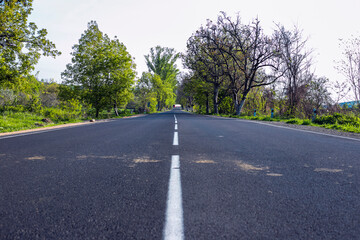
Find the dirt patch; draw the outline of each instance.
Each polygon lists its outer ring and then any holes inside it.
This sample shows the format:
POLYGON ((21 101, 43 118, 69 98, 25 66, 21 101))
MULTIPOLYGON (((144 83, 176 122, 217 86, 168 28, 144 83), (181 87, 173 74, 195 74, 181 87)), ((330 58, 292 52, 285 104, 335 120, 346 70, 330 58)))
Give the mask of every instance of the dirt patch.
POLYGON ((267 170, 270 168, 268 167, 262 167, 256 166, 240 161, 235 161, 235 164, 243 170, 246 171, 262 171, 267 170))
POLYGON ((199 161, 195 161, 195 163, 204 164, 214 164, 216 163, 212 160, 197 160, 199 161))

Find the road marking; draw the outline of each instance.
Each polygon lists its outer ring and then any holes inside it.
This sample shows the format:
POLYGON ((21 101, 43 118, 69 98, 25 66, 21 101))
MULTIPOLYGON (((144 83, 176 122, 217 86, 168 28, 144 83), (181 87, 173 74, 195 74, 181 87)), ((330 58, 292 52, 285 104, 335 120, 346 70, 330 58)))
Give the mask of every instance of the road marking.
POLYGON ((164 240, 180 240, 184 239, 183 220, 182 192, 181 186, 180 165, 179 155, 172 155, 170 175, 169 182, 167 204, 166 215, 164 231, 164 240))
POLYGON ((175 124, 175 130, 178 130, 178 126, 179 125, 175 124))
POLYGON ((178 140, 178 132, 174 132, 173 145, 175 146, 179 145, 178 140))
POLYGON ((176 115, 174 113, 174 118, 176 122, 177 120, 176 115))

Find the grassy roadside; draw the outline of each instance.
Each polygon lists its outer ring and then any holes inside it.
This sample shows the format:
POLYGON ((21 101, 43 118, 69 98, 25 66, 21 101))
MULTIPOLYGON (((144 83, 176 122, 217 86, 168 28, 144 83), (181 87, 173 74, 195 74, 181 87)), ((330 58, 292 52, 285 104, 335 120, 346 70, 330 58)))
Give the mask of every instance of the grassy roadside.
POLYGON ((255 116, 257 117, 249 116, 241 116, 221 114, 218 114, 215 116, 226 117, 244 119, 250 120, 267 121, 272 121, 283 122, 287 124, 303 125, 319 127, 330 129, 333 129, 345 132, 360 133, 360 118, 355 116, 344 115, 342 114, 336 113, 332 115, 325 115, 317 118, 313 121, 309 119, 289 118, 286 119, 277 117, 273 118, 269 116, 255 116))
MULTIPOLYGON (((31 113, 27 112, 18 112, 6 111, 0 114, 0 133, 12 132, 31 129, 42 128, 53 126, 61 125, 71 123, 77 123, 86 121, 91 118, 78 118, 63 120, 55 119, 51 119, 53 123, 48 123, 41 121, 47 117, 40 114, 31 113)), ((128 116, 134 115, 133 113, 125 112, 119 115, 121 116, 110 115, 106 113, 100 115, 98 119, 118 118, 122 118, 128 116)))

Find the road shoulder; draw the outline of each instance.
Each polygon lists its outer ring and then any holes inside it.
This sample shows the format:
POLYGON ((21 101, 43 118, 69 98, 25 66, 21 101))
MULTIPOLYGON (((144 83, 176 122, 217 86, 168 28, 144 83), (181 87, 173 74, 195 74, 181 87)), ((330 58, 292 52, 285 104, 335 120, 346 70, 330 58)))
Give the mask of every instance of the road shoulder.
POLYGON ((327 135, 331 135, 346 138, 350 138, 360 140, 360 135, 359 133, 355 133, 339 131, 334 129, 329 129, 321 127, 315 126, 303 125, 289 124, 284 122, 272 121, 264 121, 252 120, 233 118, 214 116, 206 115, 206 116, 215 118, 219 118, 234 119, 240 121, 245 121, 255 123, 272 126, 292 129, 316 133, 327 135))
POLYGON ((87 121, 76 123, 70 123, 59 125, 52 126, 48 126, 31 129, 24 130, 11 132, 0 133, 0 137, 12 135, 16 135, 30 133, 44 131, 59 129, 63 128, 74 127, 79 126, 92 124, 101 123, 112 121, 119 119, 123 119, 141 117, 145 115, 146 114, 136 114, 138 115, 129 116, 121 118, 108 119, 104 119, 98 120, 94 122, 87 121))

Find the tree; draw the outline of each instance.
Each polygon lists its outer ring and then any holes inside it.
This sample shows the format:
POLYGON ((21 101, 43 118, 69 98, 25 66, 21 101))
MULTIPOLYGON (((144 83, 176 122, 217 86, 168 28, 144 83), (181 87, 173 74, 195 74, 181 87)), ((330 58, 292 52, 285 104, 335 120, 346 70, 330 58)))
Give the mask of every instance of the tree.
MULTIPOLYGON (((272 84, 280 78, 283 74, 280 68, 279 55, 279 47, 275 35, 271 36, 267 36, 260 25, 260 22, 257 18, 247 25, 241 24, 239 14, 234 21, 223 12, 217 19, 217 25, 214 24, 211 28, 222 28, 225 33, 223 38, 218 46, 221 51, 231 56, 231 61, 225 61, 228 70, 228 75, 232 83, 236 114, 239 115, 245 103, 247 96, 251 89, 272 84)), ((228 57, 223 58, 228 60, 228 57)))
POLYGON ((185 108, 193 110, 197 110, 201 112, 206 112, 204 113, 209 114, 211 105, 210 100, 212 97, 213 90, 211 83, 204 81, 195 71, 182 75, 180 85, 178 90, 180 91, 177 96, 178 102, 182 104, 185 108), (205 111, 204 110, 205 107, 205 111))
POLYGON ((0 4, 0 81, 0 85, 5 84, 18 86, 22 84, 21 80, 26 82, 26 76, 33 70, 41 55, 55 57, 61 54, 59 51, 55 50, 55 45, 46 38, 47 30, 43 29, 38 30, 36 24, 32 22, 28 23, 28 17, 31 13, 32 9, 32 0, 14 0, 12 1, 6 1, 0 4))
POLYGON ((88 22, 88 28, 81 37, 78 44, 73 45, 72 59, 72 63, 68 64, 65 71, 61 74, 66 84, 82 86, 83 99, 93 106, 96 110, 96 117, 98 117, 100 109, 107 107, 113 106, 117 115, 117 107, 119 103, 125 104, 132 96, 131 89, 135 76, 135 65, 131 56, 127 51, 125 46, 116 38, 112 40, 105 34, 100 31, 98 26, 95 21, 88 22))
POLYGON ((287 98, 288 103, 287 105, 288 109, 287 113, 290 115, 294 115, 299 106, 301 102, 304 98, 313 78, 313 74, 310 69, 312 64, 310 56, 312 51, 306 51, 306 45, 307 39, 303 40, 301 32, 296 26, 292 32, 287 30, 282 26, 278 25, 278 29, 275 33, 277 37, 276 38, 279 42, 280 49, 279 54, 280 52, 282 66, 284 70, 285 87, 287 98))
MULTIPOLYGON (((214 113, 217 114, 219 113, 219 105, 221 101, 219 98, 219 93, 220 89, 226 81, 224 69, 224 62, 223 57, 224 57, 217 47, 213 45, 212 39, 217 39, 222 34, 221 30, 205 28, 202 27, 192 35, 189 39, 187 43, 187 48, 186 52, 182 56, 183 62, 185 67, 194 71, 199 78, 206 82, 211 84, 213 88, 213 99, 214 113)), ((209 112, 207 103, 207 113, 209 112)))
POLYGON ((252 88, 259 87, 272 84, 283 75, 278 58, 279 47, 274 36, 268 36, 264 34, 263 30, 260 26, 260 22, 257 18, 250 25, 245 25, 241 23, 239 15, 233 20, 223 12, 218 17, 217 22, 208 21, 206 27, 201 27, 197 33, 201 38, 206 39, 211 45, 210 49, 220 57, 222 71, 228 79, 230 83, 229 87, 231 91, 237 115, 239 115, 244 104, 248 94, 252 88))
POLYGON ((158 91, 157 95, 158 103, 158 110, 162 109, 164 105, 168 106, 173 104, 175 100, 174 96, 176 91, 176 87, 178 83, 177 78, 179 71, 175 63, 179 56, 179 53, 175 53, 175 50, 171 48, 165 48, 158 46, 155 49, 153 48, 150 49, 150 54, 145 56, 146 63, 148 67, 149 72, 153 74, 153 80, 158 80, 154 86, 158 91), (170 94, 169 90, 170 90, 174 93, 170 94))
POLYGON ((338 71, 344 75, 347 81, 350 85, 354 95, 356 101, 360 101, 360 38, 354 37, 353 39, 345 40, 340 39, 340 43, 343 48, 343 55, 344 59, 342 59, 337 67, 338 71))
POLYGON ((135 99, 139 112, 152 112, 156 111, 156 106, 157 102, 156 95, 155 91, 153 87, 153 79, 152 81, 153 76, 151 73, 147 73, 143 72, 141 77, 138 81, 134 91, 135 95, 135 99))
POLYGON ((328 85, 329 81, 330 80, 325 77, 318 77, 314 76, 310 82, 307 88, 307 92, 302 101, 303 107, 303 111, 308 118, 310 118, 311 117, 313 113, 313 109, 319 109, 329 105, 331 101, 330 94, 328 91, 328 85))

